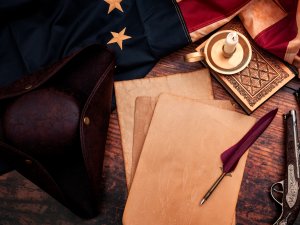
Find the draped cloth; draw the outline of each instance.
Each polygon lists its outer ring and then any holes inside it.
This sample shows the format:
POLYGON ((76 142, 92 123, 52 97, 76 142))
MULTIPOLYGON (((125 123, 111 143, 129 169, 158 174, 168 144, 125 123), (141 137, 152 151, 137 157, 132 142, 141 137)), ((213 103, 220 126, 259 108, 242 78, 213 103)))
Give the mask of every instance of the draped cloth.
POLYGON ((115 80, 123 80, 144 77, 160 58, 190 43, 190 38, 182 21, 177 3, 171 0, 91 0, 87 1, 79 0, 0 0, 0 41, 1 45, 0 52, 0 86, 8 86, 17 80, 34 72, 40 70, 77 51, 83 47, 98 43, 106 46, 115 53, 117 66, 115 80))
POLYGON ((55 0, 0 0, 0 87, 8 85, 24 76, 45 68, 82 47, 95 43, 104 44, 116 54, 117 60, 116 80, 123 80, 144 77, 160 58, 201 38, 208 35, 215 30, 228 22, 235 16, 239 16, 248 32, 258 45, 289 63, 300 68, 300 37, 299 30, 300 22, 299 5, 298 0, 285 1, 281 0, 231 0, 225 1, 213 0, 209 1, 193 0, 135 0, 91 0, 87 1, 55 0), (119 35, 123 32, 123 39, 117 40, 114 35, 119 35))

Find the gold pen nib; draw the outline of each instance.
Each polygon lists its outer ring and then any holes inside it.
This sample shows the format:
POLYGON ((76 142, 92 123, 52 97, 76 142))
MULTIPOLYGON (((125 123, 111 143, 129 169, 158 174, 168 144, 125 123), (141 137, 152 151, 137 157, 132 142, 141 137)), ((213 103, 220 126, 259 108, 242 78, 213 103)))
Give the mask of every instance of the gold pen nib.
POLYGON ((206 200, 206 199, 203 198, 200 203, 200 205, 203 205, 206 200))
POLYGON ((211 187, 207 192, 203 198, 200 203, 200 205, 203 205, 205 201, 209 198, 212 193, 222 180, 226 174, 226 173, 223 172, 220 176, 214 183, 211 187))

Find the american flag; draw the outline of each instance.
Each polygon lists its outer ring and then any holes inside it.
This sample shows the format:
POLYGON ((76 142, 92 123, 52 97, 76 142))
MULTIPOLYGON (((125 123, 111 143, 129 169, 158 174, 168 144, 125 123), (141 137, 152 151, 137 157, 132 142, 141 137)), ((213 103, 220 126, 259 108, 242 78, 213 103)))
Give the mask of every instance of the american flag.
POLYGON ((300 68, 299 50, 300 46, 299 23, 299 5, 297 0, 286 1, 282 0, 229 0, 225 1, 215 0, 206 1, 196 0, 138 0, 91 0, 87 1, 73 0, 16 0, 12 1, 0 1, 0 41, 1 45, 0 52, 0 87, 10 84, 24 76, 50 65, 80 48, 95 43, 101 43, 111 49, 116 55, 117 59, 116 80, 139 78, 145 76, 160 58, 201 38, 208 35, 237 16, 241 19, 248 32, 258 45, 281 58, 287 62, 300 68))

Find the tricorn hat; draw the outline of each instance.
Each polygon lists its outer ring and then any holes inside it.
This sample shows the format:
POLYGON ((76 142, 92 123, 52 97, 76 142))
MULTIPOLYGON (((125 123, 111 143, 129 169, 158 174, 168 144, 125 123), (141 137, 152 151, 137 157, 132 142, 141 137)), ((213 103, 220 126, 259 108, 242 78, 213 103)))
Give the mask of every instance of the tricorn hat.
POLYGON ((48 67, 29 75, 22 76, 13 82, 0 85, 0 158, 11 165, 20 173, 78 215, 85 218, 92 218, 98 214, 96 198, 99 192, 106 137, 110 113, 113 82, 114 56, 106 48, 99 45, 92 45, 73 53, 48 67))

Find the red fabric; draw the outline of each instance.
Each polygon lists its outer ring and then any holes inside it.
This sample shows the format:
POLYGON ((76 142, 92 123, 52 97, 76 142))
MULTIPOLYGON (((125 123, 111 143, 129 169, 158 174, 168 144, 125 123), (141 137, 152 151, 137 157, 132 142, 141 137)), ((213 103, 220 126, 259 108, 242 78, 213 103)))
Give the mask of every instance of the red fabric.
POLYGON ((280 5, 286 10, 289 11, 294 11, 292 10, 297 8, 297 2, 299 1, 295 0, 288 0, 290 1, 284 0, 279 0, 280 5))
POLYGON ((227 1, 217 0, 204 1, 198 0, 184 0, 178 3, 181 11, 183 15, 187 28, 190 33, 201 28, 211 24, 227 17, 234 13, 247 4, 251 0, 225 0, 227 1))
POLYGON ((269 51, 281 58, 284 58, 289 41, 296 37, 298 31, 295 18, 292 18, 292 16, 287 16, 287 17, 281 20, 277 23, 267 29, 264 30, 258 35, 254 39, 257 44, 268 51, 269 51))
MULTIPOLYGON (((255 37, 255 41, 256 41, 258 45, 278 56, 281 58, 284 58, 287 48, 289 41, 295 38, 298 32, 296 21, 296 17, 298 1, 294 0, 295 1, 280 1, 285 10, 288 14, 286 17, 267 29, 263 30, 260 34, 255 37)), ((299 56, 299 51, 298 54, 299 56)))

